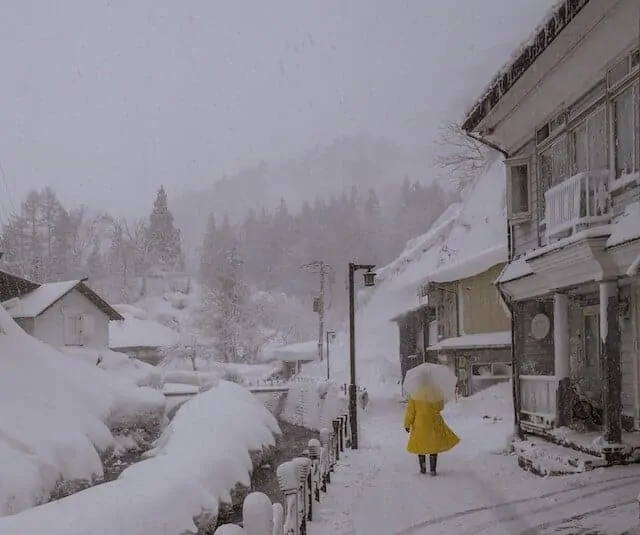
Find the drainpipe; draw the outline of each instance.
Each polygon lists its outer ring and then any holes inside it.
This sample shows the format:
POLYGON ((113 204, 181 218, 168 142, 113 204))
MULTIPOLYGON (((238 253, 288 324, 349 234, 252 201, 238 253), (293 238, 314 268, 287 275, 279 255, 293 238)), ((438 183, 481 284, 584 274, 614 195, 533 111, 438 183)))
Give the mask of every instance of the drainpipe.
POLYGON ((509 154, 503 149, 496 144, 486 139, 479 135, 472 132, 466 131, 466 135, 472 139, 494 150, 499 152, 507 159, 509 158, 509 154))
MULTIPOLYGON (((503 301, 509 310, 510 314, 511 350, 512 376, 512 392, 514 407, 514 421, 515 435, 523 439, 523 434, 520 425, 520 394, 519 371, 515 346, 516 335, 515 310, 513 300, 504 293, 499 284, 494 284, 503 301)), ((477 134, 467 131, 466 134, 472 139, 500 153, 507 159, 510 157, 509 153, 494 143, 477 134)), ((508 260, 509 264, 513 260, 512 235, 512 229, 510 225, 507 225, 508 255, 508 260)))
POLYGON ((523 434, 520 425, 520 393, 519 370, 515 346, 516 335, 515 312, 515 308, 513 304, 513 300, 504 293, 499 284, 494 284, 505 304, 509 310, 510 316, 511 346, 510 345, 512 370, 512 391, 514 410, 514 433, 518 438, 523 438, 523 434))

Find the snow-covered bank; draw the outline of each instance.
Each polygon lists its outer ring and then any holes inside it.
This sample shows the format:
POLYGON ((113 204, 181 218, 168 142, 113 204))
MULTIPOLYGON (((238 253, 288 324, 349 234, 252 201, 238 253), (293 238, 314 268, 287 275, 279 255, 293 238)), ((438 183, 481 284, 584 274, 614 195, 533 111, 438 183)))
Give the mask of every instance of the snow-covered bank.
POLYGON ((248 486, 256 454, 275 445, 274 435, 280 433, 277 421, 254 395, 241 386, 222 380, 212 389, 192 399, 182 407, 149 454, 151 458, 127 468, 116 481, 91 488, 57 502, 46 504, 13 516, 0 519, 0 535, 46 532, 50 535, 95 535, 119 533, 130 535, 146 535, 150 534, 179 535, 196 532, 196 524, 207 524, 215 520, 220 502, 231 501, 231 493, 238 483, 248 486))
POLYGON ((61 484, 81 480, 89 482, 103 475, 101 455, 115 447, 116 443, 110 429, 137 424, 163 415, 165 399, 157 390, 139 387, 110 373, 62 354, 25 333, 10 317, 4 308, 0 307, 0 404, 3 408, 0 419, 0 515, 12 514, 47 501, 61 484))

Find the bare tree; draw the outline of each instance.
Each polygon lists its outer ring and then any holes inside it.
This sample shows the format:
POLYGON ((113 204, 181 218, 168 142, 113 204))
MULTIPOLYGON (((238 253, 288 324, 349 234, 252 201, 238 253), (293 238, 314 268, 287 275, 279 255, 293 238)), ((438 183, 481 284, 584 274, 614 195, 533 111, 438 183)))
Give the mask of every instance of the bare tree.
POLYGON ((480 175, 485 167, 490 150, 479 141, 469 136, 458 123, 449 121, 443 124, 439 129, 439 135, 436 144, 439 148, 433 162, 443 170, 448 178, 453 181, 459 191, 462 191, 480 175))

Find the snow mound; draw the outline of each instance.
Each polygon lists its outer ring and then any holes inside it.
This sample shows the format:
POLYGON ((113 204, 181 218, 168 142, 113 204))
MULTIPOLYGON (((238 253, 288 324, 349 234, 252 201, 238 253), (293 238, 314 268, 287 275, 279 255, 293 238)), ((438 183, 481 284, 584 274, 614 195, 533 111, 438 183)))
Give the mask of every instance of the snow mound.
POLYGON ((40 533, 45 525, 48 535, 109 535, 116 533, 131 535, 145 535, 152 533, 179 535, 197 532, 193 519, 204 513, 216 514, 219 502, 230 501, 230 490, 239 482, 249 486, 252 461, 249 453, 275 444, 274 435, 281 433, 276 420, 254 395, 239 385, 223 381, 215 388, 195 397, 182 406, 151 452, 153 457, 127 468, 116 481, 89 489, 54 503, 44 505, 0 520, 0 535, 22 533, 40 533))
POLYGON ((84 347, 80 348, 76 347, 66 347, 61 350, 64 354, 88 364, 110 372, 123 379, 128 380, 138 386, 144 387, 159 388, 162 386, 162 374, 155 366, 130 357, 126 354, 106 349, 93 349, 84 347))
POLYGON ((148 410, 156 411, 164 402, 160 393, 150 389, 141 389, 96 367, 79 361, 61 353, 25 333, 10 317, 4 308, 0 307, 0 352, 0 405, 4 408, 0 417, 0 515, 14 514, 46 500, 61 480, 90 479, 103 473, 99 454, 114 446, 114 440, 108 426, 126 423, 148 410))

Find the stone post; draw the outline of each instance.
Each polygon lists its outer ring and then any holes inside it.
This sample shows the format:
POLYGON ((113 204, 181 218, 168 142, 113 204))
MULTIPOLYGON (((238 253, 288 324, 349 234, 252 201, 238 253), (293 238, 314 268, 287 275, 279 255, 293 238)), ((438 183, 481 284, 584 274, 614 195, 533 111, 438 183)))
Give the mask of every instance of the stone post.
POLYGON ((285 514, 284 527, 284 535, 300 535, 301 517, 299 493, 299 487, 298 466, 292 461, 288 461, 278 466, 277 471, 277 476, 280 488, 283 493, 285 514))

